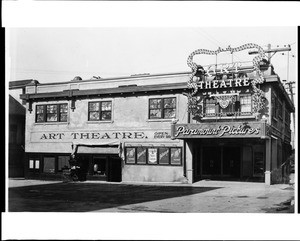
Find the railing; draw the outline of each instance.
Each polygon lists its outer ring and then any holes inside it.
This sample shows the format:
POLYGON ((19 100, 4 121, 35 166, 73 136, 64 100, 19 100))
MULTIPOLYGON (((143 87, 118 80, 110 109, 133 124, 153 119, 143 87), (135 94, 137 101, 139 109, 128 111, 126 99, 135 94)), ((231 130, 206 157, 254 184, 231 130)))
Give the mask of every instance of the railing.
POLYGON ((254 114, 254 112, 224 112, 222 113, 203 113, 203 117, 233 117, 231 118, 243 116, 247 117, 255 115, 254 114))

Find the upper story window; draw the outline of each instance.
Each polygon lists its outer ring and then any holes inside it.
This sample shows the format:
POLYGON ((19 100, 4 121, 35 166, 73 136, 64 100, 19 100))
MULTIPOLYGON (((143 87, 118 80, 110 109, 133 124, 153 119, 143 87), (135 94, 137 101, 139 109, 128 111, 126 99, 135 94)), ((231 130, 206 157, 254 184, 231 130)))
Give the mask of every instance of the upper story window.
POLYGON ((206 116, 215 116, 217 111, 217 109, 215 108, 217 108, 216 104, 217 104, 216 100, 213 98, 207 98, 205 101, 205 112, 206 116))
POLYGON ((246 94, 248 95, 240 95, 239 98, 235 97, 229 102, 225 105, 220 105, 217 100, 213 97, 209 97, 204 100, 204 116, 208 117, 217 116, 235 116, 244 115, 242 116, 251 115, 252 113, 252 99, 250 94, 246 94))
POLYGON ((88 105, 88 120, 91 121, 108 121, 112 119, 112 101, 100 101, 96 102, 89 102, 88 105))
POLYGON ((149 119, 168 119, 175 118, 176 106, 176 98, 174 97, 170 97, 172 98, 161 98, 149 99, 149 119))
POLYGON ((240 111, 242 115, 249 114, 251 114, 252 110, 252 101, 250 93, 249 95, 240 96, 240 111))
POLYGON ((44 122, 67 122, 68 110, 68 104, 48 104, 46 105, 37 105, 36 108, 36 121, 37 123, 44 122))

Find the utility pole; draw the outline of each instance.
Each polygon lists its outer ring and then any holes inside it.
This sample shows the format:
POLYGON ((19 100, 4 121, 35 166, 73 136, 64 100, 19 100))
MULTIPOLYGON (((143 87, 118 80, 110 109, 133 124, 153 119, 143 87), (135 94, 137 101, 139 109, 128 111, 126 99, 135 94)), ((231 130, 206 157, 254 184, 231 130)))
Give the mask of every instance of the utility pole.
MULTIPOLYGON (((278 52, 282 52, 291 51, 291 48, 289 44, 288 47, 278 48, 273 48, 272 50, 271 45, 272 44, 268 44, 268 49, 264 50, 264 52, 268 54, 268 61, 271 62, 271 58, 278 52), (270 54, 273 53, 272 55, 270 54)), ((258 51, 256 50, 252 50, 254 51, 249 51, 248 53, 249 55, 258 54, 258 51)))
MULTIPOLYGON (((292 103, 294 104, 294 97, 293 88, 295 87, 291 86, 296 82, 293 82, 289 81, 289 51, 291 51, 291 47, 289 43, 286 48, 286 46, 285 44, 283 48, 271 48, 271 44, 268 44, 267 47, 268 47, 264 52, 268 54, 268 60, 270 64, 271 62, 271 58, 278 52, 287 52, 288 57, 287 66, 287 80, 283 80, 283 83, 288 86, 288 87, 285 89, 289 91, 289 93, 292 103), (273 53, 272 55, 270 54, 273 53)), ((292 113, 292 127, 295 132, 295 113, 292 113)), ((252 51, 249 51, 248 54, 250 55, 260 53, 256 50, 252 51)), ((283 53, 282 55, 284 55, 283 53)))

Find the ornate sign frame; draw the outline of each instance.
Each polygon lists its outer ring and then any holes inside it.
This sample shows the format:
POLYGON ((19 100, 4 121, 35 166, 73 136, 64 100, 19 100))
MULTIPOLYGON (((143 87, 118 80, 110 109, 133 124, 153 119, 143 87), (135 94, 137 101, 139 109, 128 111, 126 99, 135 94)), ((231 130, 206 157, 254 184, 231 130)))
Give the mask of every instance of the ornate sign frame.
MULTIPOLYGON (((253 109, 254 113, 258 113, 262 109, 265 107, 265 101, 264 92, 259 88, 259 84, 263 84, 265 80, 262 72, 260 69, 260 62, 266 58, 263 48, 256 44, 252 43, 248 43, 232 49, 230 45, 224 49, 219 47, 218 49, 214 51, 205 49, 198 49, 192 52, 188 57, 187 61, 187 65, 191 68, 192 72, 187 83, 187 87, 193 91, 188 94, 188 111, 194 115, 201 116, 202 113, 200 113, 201 109, 198 105, 200 99, 195 96, 198 91, 198 87, 197 80, 194 78, 197 73, 199 66, 192 60, 195 55, 207 54, 205 55, 217 55, 223 52, 228 52, 232 53, 254 48, 257 49, 258 55, 254 57, 252 61, 253 65, 253 68, 256 73, 256 77, 251 81, 251 85, 253 89, 253 93, 252 97, 253 103, 253 109)), ((226 103, 224 102, 225 105, 228 101, 226 103)))

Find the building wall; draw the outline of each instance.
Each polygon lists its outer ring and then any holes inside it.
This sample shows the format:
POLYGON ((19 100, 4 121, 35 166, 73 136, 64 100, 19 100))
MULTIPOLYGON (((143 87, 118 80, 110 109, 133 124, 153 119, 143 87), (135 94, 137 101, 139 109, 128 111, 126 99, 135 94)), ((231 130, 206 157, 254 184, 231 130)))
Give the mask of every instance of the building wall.
POLYGON ((186 110, 186 97, 182 95, 162 95, 144 96, 120 98, 90 99, 76 100, 76 107, 74 111, 68 109, 68 122, 47 123, 35 123, 35 110, 37 104, 51 104, 66 103, 70 106, 70 101, 51 101, 34 103, 32 112, 26 114, 26 152, 54 152, 71 153, 71 147, 72 143, 86 143, 97 144, 106 143, 109 141, 120 141, 124 143, 138 143, 151 142, 158 143, 165 142, 177 144, 182 143, 178 140, 171 140, 169 136, 170 134, 170 126, 171 120, 157 119, 159 120, 148 119, 148 102, 149 98, 171 97, 177 97, 176 118, 182 121, 186 121, 187 116, 186 112, 181 110, 186 110), (88 101, 112 100, 112 121, 88 121, 88 101), (80 135, 72 135, 72 133, 87 133, 90 132, 100 133, 100 138, 96 139, 90 136, 88 137, 80 138, 80 135), (168 133, 161 138, 156 138, 155 132, 164 132, 168 133), (122 132, 116 136, 115 132, 122 132), (103 134, 108 133, 109 137, 103 134))
MULTIPOLYGON (((57 100, 34 102, 32 106, 32 113, 27 112, 26 119, 26 152, 31 154, 38 153, 47 153, 50 155, 61 153, 70 154, 72 151, 72 144, 77 144, 98 145, 110 143, 118 144, 122 142, 124 149, 128 146, 141 146, 170 147, 183 147, 182 140, 171 140, 170 132, 172 119, 149 119, 149 98, 159 98, 176 97, 176 118, 183 122, 187 122, 186 105, 187 98, 183 95, 177 94, 156 94, 154 95, 140 95, 121 97, 100 98, 76 99, 74 112, 71 108, 71 101, 57 100), (47 104, 58 104, 62 103, 68 103, 68 121, 64 123, 63 122, 51 123, 47 122, 43 123, 35 123, 36 105, 47 104), (88 121, 88 103, 91 101, 108 101, 112 101, 112 121, 88 121)), ((184 180, 183 171, 183 165, 177 166, 172 166, 128 165, 123 158, 122 163, 122 181, 143 181, 180 182, 184 180)))
POLYGON ((24 177, 24 162, 25 130, 25 108, 16 99, 9 95, 9 135, 8 139, 9 143, 9 151, 8 155, 9 159, 8 161, 9 167, 9 177, 24 177))

